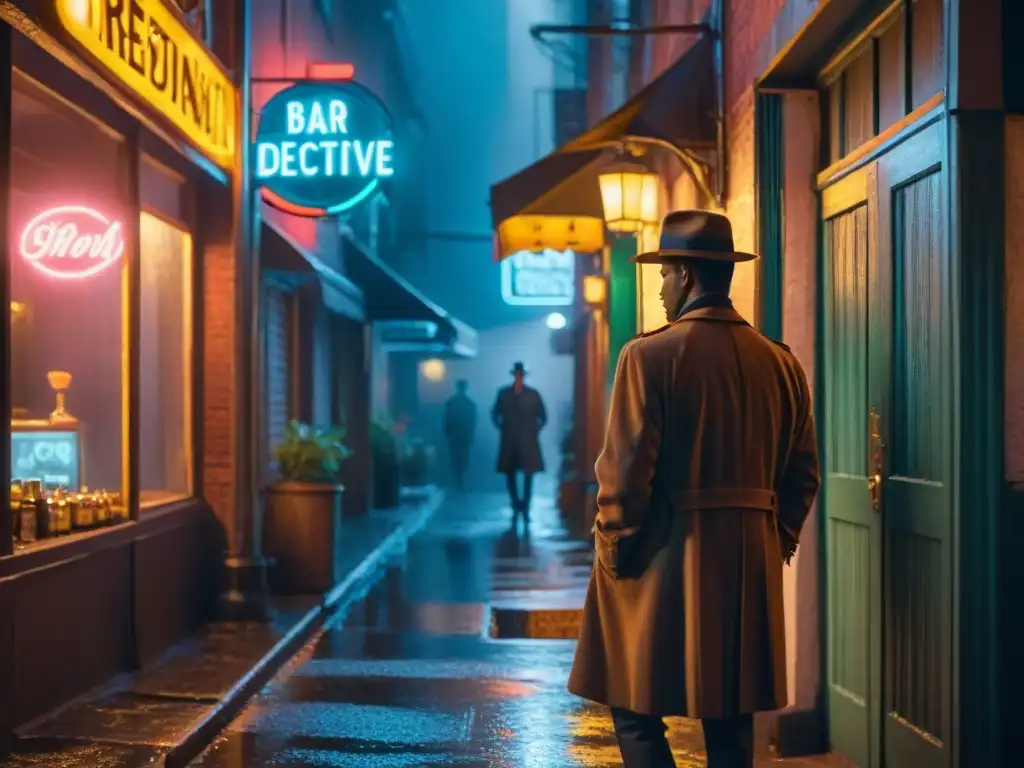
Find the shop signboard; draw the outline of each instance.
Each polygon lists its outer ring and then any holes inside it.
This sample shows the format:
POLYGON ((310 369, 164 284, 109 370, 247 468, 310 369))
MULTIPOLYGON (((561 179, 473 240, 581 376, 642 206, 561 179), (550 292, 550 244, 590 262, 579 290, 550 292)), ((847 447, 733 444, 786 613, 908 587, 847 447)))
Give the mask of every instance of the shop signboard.
POLYGON ((96 61, 117 82, 175 126, 203 154, 225 170, 233 167, 235 159, 236 105, 235 88, 229 75, 177 12, 166 5, 164 0, 54 0, 56 7, 56 24, 96 61))
POLYGON ((21 480, 40 479, 47 488, 63 487, 70 489, 79 489, 82 485, 79 434, 76 429, 32 429, 22 430, 12 425, 11 442, 11 478, 21 480))
POLYGON ((108 218, 98 211, 87 206, 69 205, 47 209, 33 217, 23 228, 19 243, 21 256, 33 268, 51 277, 59 279, 82 279, 98 274, 119 261, 124 251, 124 234, 120 222, 108 218))
POLYGON ((253 157, 254 174, 266 201, 277 208, 296 215, 316 217, 343 213, 368 199, 394 175, 394 146, 391 118, 384 104, 365 87, 350 81, 303 81, 276 93, 260 111, 253 157))
POLYGON ((502 295, 506 304, 524 306, 567 306, 573 303, 575 296, 575 253, 570 250, 561 251, 546 249, 538 252, 522 251, 513 254, 501 262, 502 295))

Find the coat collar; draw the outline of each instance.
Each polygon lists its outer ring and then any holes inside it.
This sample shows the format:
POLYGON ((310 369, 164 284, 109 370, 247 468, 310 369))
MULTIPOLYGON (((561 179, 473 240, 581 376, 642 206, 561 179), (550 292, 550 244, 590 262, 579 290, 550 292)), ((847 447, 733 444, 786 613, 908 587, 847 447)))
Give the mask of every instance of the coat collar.
POLYGON ((673 325, 684 322, 691 321, 707 321, 743 324, 747 322, 732 306, 727 307, 707 307, 695 309, 686 312, 673 322, 673 325))

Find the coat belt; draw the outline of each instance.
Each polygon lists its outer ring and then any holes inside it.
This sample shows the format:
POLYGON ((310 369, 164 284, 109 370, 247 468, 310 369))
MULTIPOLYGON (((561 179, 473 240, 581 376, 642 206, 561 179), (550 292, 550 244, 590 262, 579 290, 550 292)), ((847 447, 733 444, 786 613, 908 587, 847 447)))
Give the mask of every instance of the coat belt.
POLYGON ((710 489, 702 489, 671 492, 671 502, 675 511, 682 512, 712 509, 757 509, 776 513, 778 509, 777 493, 767 489, 710 489))

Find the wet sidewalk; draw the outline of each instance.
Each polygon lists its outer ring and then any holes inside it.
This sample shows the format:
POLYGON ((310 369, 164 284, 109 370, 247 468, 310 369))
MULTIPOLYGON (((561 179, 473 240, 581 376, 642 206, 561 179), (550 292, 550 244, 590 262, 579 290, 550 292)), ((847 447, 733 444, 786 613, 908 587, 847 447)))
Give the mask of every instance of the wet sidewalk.
MULTIPOLYGON (((305 649, 194 764, 193 768, 254 768, 264 766, 355 768, 429 768, 452 765, 473 768, 602 768, 621 765, 606 710, 570 696, 564 688, 576 644, 572 639, 589 571, 590 547, 566 534, 550 501, 538 500, 529 538, 509 530, 509 508, 499 496, 450 499, 422 533, 410 540, 405 556, 394 561, 376 588, 341 621, 332 622, 316 643, 305 649)), ((672 745, 680 768, 705 765, 699 724, 680 720, 671 722, 672 745)), ((827 759, 777 760, 765 757, 758 766, 780 764, 802 768, 841 764, 827 759)))
POLYGON ((407 539, 421 529, 438 509, 442 495, 432 489, 409 500, 397 509, 375 511, 364 517, 345 521, 343 531, 347 541, 341 572, 349 574, 329 595, 274 599, 272 622, 211 624, 197 639, 174 648, 163 659, 133 675, 119 677, 103 688, 20 730, 14 756, 0 762, 2 768, 33 766, 87 766, 91 768, 126 768, 187 761, 209 743, 242 710, 247 702, 331 617, 365 596, 390 556, 405 549, 407 539))

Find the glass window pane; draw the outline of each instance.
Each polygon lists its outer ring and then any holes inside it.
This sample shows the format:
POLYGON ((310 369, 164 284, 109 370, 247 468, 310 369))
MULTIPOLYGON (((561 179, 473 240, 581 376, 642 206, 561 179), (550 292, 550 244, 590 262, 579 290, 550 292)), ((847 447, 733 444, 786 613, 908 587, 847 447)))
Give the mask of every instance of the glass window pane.
POLYGON ((192 492, 191 396, 192 390, 192 236, 183 229, 148 212, 142 212, 140 219, 141 267, 140 272, 140 344, 139 421, 141 454, 139 458, 140 486, 140 505, 148 506, 190 496, 192 492))
POLYGON ((43 498, 60 488, 76 499, 86 488, 107 494, 84 498, 74 521, 66 505, 58 518, 50 516, 43 500, 34 533, 27 514, 21 515, 14 531, 25 543, 111 522, 123 516, 124 473, 123 394, 125 390, 123 350, 124 225, 127 209, 118 175, 123 166, 120 137, 81 114, 18 73, 14 76, 10 215, 13 232, 8 265, 11 287, 12 496, 35 484, 12 481, 40 481, 43 498))

